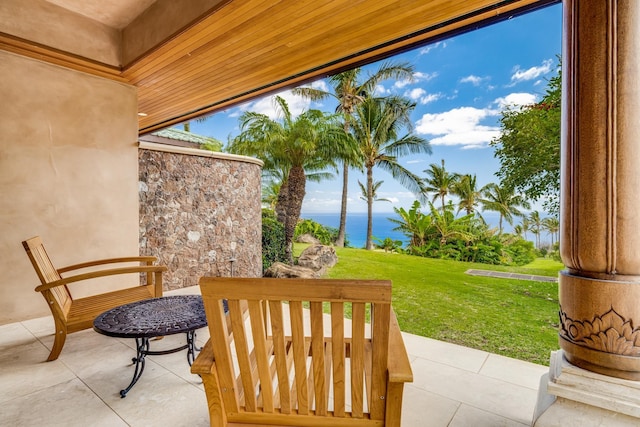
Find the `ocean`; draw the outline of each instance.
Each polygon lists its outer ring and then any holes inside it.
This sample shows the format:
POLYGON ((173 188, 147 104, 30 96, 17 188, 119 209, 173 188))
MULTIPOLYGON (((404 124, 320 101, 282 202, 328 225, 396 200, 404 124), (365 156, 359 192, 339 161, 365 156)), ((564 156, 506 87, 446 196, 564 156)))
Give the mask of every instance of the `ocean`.
MULTIPOLYGON (((351 247, 358 248, 363 248, 366 241, 367 217, 367 213, 347 213, 346 229, 347 239, 351 247)), ((394 212, 389 213, 373 213, 373 236, 382 239, 389 237, 395 240, 401 240, 404 245, 409 239, 400 232, 393 230, 397 225, 388 220, 388 217, 399 218, 394 212)), ((310 219, 322 225, 332 227, 337 229, 339 226, 340 213, 302 213, 301 218, 306 219, 310 219)))
MULTIPOLYGON (((409 239, 405 235, 398 231, 392 230, 398 226, 387 219, 390 218, 400 218, 395 212, 389 212, 385 213, 373 213, 373 219, 372 236, 382 240, 388 237, 393 239, 402 241, 404 247, 409 239)), ((347 213, 346 229, 347 239, 351 247, 358 248, 363 248, 366 241, 367 217, 367 213, 347 213)), ((329 226, 337 229, 339 226, 340 213, 302 213, 300 218, 313 220, 325 226, 329 226)), ((497 213, 493 212, 484 212, 483 216, 490 226, 497 228, 499 217, 497 213)), ((512 232, 512 227, 504 221, 505 232, 512 232)))

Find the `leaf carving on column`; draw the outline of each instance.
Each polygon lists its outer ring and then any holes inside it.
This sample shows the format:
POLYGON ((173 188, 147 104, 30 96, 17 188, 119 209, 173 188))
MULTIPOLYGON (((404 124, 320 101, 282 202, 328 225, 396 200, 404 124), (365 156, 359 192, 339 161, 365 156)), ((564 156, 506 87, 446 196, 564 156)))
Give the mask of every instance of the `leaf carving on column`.
POLYGON ((592 349, 610 353, 628 356, 640 356, 640 329, 634 329, 631 320, 626 320, 612 308, 601 316, 596 316, 592 321, 584 320, 582 321, 571 319, 561 308, 559 313, 561 326, 560 335, 567 340, 575 344, 592 349))

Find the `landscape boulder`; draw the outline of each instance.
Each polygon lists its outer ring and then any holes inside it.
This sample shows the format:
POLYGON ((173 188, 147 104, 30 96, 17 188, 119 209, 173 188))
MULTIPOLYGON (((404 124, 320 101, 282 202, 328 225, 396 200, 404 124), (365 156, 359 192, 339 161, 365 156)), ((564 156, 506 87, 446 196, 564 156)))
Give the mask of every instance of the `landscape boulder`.
POLYGON ((321 273, 312 269, 298 265, 294 266, 279 262, 275 262, 264 272, 264 277, 281 278, 319 278, 321 273))
POLYGON ((334 247, 319 244, 310 246, 302 252, 298 260, 298 265, 304 267, 309 268, 322 274, 326 269, 335 266, 338 260, 334 247))
POLYGON ((310 234, 306 233, 301 235, 297 237, 296 241, 300 243, 306 243, 314 245, 322 244, 321 243, 317 238, 310 234))

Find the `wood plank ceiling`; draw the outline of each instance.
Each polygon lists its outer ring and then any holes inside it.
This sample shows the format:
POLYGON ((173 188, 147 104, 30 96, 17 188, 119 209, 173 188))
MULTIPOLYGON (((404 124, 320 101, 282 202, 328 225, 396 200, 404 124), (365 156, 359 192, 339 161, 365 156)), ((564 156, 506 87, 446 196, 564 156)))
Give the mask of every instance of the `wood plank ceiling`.
POLYGON ((108 67, 59 52, 40 52, 47 47, 30 47, 39 58, 91 73, 127 82, 138 87, 139 105, 139 132, 143 134, 208 113, 219 111, 268 93, 294 86, 355 66, 386 57, 394 53, 496 20, 506 19, 514 14, 556 2, 552 0, 402 0, 337 0, 329 1, 307 0, 227 0, 133 62, 120 68, 108 67))

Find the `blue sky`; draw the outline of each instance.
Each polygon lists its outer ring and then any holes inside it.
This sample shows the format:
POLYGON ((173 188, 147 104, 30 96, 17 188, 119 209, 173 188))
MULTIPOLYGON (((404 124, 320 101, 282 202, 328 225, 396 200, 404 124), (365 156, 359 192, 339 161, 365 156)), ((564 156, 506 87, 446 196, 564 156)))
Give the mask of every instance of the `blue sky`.
MULTIPOLYGON (((443 158, 447 169, 451 172, 476 174, 479 186, 498 181, 495 174, 500 165, 488 143, 500 133, 499 121, 501 109, 538 101, 544 95, 548 79, 556 73, 561 47, 561 5, 555 5, 540 10, 407 52, 389 60, 412 63, 415 67, 414 82, 385 80, 377 90, 379 94, 398 94, 412 98, 418 104, 412 115, 415 133, 430 141, 433 153, 429 155, 414 155, 401 158, 399 163, 423 178, 431 162, 439 164, 443 158)), ((191 132, 214 137, 225 143, 239 133, 238 118, 244 111, 257 111, 275 118, 271 97, 267 97, 213 115, 204 122, 191 122, 191 132)), ((342 180, 337 173, 333 180, 307 184, 307 193, 303 203, 302 213, 339 212, 342 180)), ((393 203, 379 202, 374 204, 374 212, 393 212, 393 207, 409 207, 416 197, 385 172, 374 168, 374 179, 384 181, 378 192, 378 197, 391 199, 393 203)), ((293 114, 312 108, 333 112, 336 105, 327 100, 320 104, 297 97, 286 91, 278 94, 286 99, 293 114)), ((348 212, 366 212, 366 203, 359 198, 360 192, 357 181, 365 182, 364 175, 352 170, 350 177, 348 212)), ((363 67, 363 76, 378 69, 379 62, 363 67)), ((323 80, 311 84, 324 90, 330 90, 323 80)))

